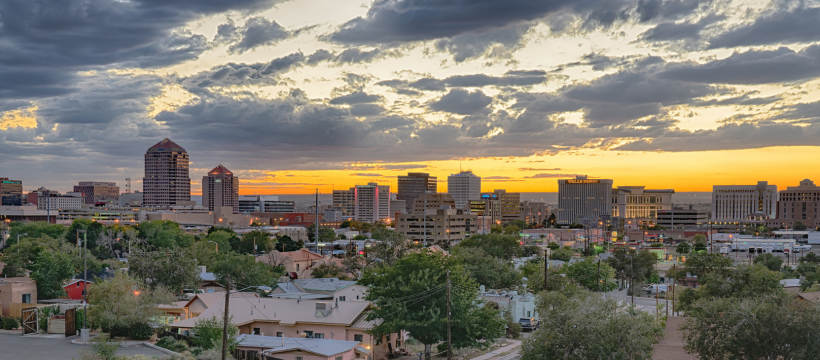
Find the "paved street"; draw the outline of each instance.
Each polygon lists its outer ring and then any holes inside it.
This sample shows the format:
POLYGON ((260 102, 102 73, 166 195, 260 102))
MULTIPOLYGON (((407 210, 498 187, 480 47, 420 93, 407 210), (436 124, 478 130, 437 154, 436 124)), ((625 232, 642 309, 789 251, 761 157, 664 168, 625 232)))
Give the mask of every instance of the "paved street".
MULTIPOLYGON (((79 338, 75 337, 66 338, 58 334, 47 334, 23 336, 18 332, 13 333, 7 332, 0 332, 0 359, 16 359, 39 360, 66 359, 79 358, 82 350, 92 348, 88 345, 79 345, 71 344, 71 340, 79 338)), ((117 354, 130 356, 140 354, 161 359, 167 359, 168 355, 157 350, 152 349, 142 345, 136 346, 121 346, 117 354)))

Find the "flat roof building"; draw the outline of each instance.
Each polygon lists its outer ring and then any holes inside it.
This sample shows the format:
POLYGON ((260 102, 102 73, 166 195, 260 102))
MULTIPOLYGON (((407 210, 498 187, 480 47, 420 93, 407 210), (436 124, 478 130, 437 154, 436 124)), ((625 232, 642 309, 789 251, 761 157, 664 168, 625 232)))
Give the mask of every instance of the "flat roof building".
POLYGON ((437 209, 444 207, 451 208, 456 208, 455 202, 452 196, 447 193, 424 193, 414 200, 412 215, 413 214, 423 214, 424 210, 437 209))
POLYGON ((581 224, 582 219, 598 219, 603 215, 611 215, 612 207, 612 194, 613 180, 609 179, 588 179, 587 176, 577 176, 576 179, 564 179, 558 180, 558 207, 557 222, 562 225, 569 225, 575 223, 581 224))
POLYGON ((481 178, 473 174, 473 172, 469 170, 454 174, 453 174, 448 177, 448 186, 447 190, 454 200, 456 209, 470 209, 470 200, 476 200, 480 199, 481 187, 481 178))
POLYGON ((818 205, 820 205, 820 187, 816 186, 810 179, 804 179, 795 187, 789 187, 779 193, 779 201, 777 207, 777 215, 775 221, 767 221, 770 227, 776 227, 793 228, 796 223, 802 223, 806 225, 810 228, 815 228, 820 226, 820 219, 818 219, 818 205))
POLYGON ((120 194, 119 187, 113 182, 103 182, 86 181, 82 182, 79 182, 79 185, 74 186, 74 192, 78 192, 82 194, 85 204, 91 204, 104 203, 108 200, 117 200, 120 194))
POLYGON ((656 224, 667 229, 681 229, 702 227, 706 225, 709 220, 707 211, 696 210, 690 205, 688 209, 677 208, 668 210, 658 210, 656 224))
POLYGON ((392 218, 390 211, 390 185, 379 185, 375 182, 371 182, 366 185, 357 185, 354 187, 355 195, 355 220, 371 223, 382 221, 390 222, 392 218))
POLYGON ((650 223, 655 223, 659 211, 672 209, 672 195, 676 192, 672 189, 645 189, 645 186, 619 186, 612 190, 612 216, 630 219, 644 220, 650 223))
POLYGON ((713 186, 711 211, 711 222, 720 224, 725 223, 731 224, 762 220, 777 218, 777 208, 778 194, 776 185, 768 185, 768 181, 759 181, 757 185, 717 185, 713 186))
POLYGON ((396 200, 405 200, 407 205, 407 212, 409 213, 413 212, 414 200, 424 193, 437 193, 437 178, 428 173, 410 172, 404 176, 398 176, 398 187, 396 196, 396 200))
POLYGON ((12 180, 8 178, 0 178, 0 205, 7 206, 19 206, 23 205, 23 201, 22 180, 12 180))
POLYGON ((421 242, 426 240, 427 244, 431 244, 443 242, 453 246, 470 235, 477 233, 477 215, 473 214, 466 210, 458 209, 430 209, 424 214, 402 214, 397 216, 396 225, 396 231, 405 235, 407 239, 421 242))

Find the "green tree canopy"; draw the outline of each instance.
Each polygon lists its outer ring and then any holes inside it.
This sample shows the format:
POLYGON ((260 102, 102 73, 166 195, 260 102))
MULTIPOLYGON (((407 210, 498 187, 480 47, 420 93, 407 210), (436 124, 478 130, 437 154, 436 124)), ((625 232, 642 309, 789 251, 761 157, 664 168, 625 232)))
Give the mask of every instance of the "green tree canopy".
POLYGON ((539 294, 537 307, 541 319, 539 323, 540 329, 522 343, 521 352, 521 360, 568 359, 572 360, 595 359, 621 359, 625 360, 652 359, 653 345, 662 335, 662 328, 652 315, 631 307, 619 307, 613 299, 603 299, 598 295, 585 291, 576 291, 571 293, 551 292, 539 294))
MULTIPOLYGON (((33 266, 37 261, 41 254, 45 252, 66 254, 72 262, 72 266, 75 274, 83 269, 83 248, 78 248, 75 244, 57 240, 46 235, 35 238, 31 238, 21 239, 20 244, 15 244, 5 249, 3 253, 3 261, 7 263, 3 271, 3 276, 11 277, 18 276, 25 276, 25 269, 34 270, 33 266)), ((89 250, 87 265, 89 272, 97 272, 101 267, 101 263, 89 250)))
POLYGON ((794 230, 797 231, 806 231, 807 229, 807 225, 801 222, 796 222, 793 227, 794 230))
POLYGON ((521 276, 510 261, 505 260, 487 255, 481 248, 473 247, 455 247, 452 254, 456 259, 466 270, 469 276, 479 285, 484 285, 489 289, 512 289, 522 284, 521 276))
POLYGON ((152 221, 144 221, 137 226, 138 236, 147 246, 147 250, 162 249, 169 249, 177 246, 186 247, 191 246, 194 240, 192 236, 184 233, 179 224, 175 222, 167 220, 156 220, 152 221))
POLYGON ((375 334, 388 334, 405 330, 410 332, 414 338, 424 344, 429 355, 431 345, 446 340, 446 286, 447 270, 450 270, 452 325, 452 347, 455 349, 467 347, 486 347, 491 344, 491 340, 503 335, 503 322, 497 310, 487 306, 481 307, 476 300, 478 287, 469 277, 466 270, 452 258, 426 251, 407 254, 389 266, 378 266, 366 270, 359 283, 370 287, 365 299, 374 303, 374 309, 368 316, 367 320, 380 319, 384 321, 370 331, 375 334))
POLYGON ((754 264, 760 264, 764 266, 770 270, 778 272, 782 269, 783 260, 769 253, 768 253, 757 256, 754 260, 754 264))
POLYGON ((244 234, 238 243, 238 247, 237 252, 243 254, 253 254, 254 252, 258 253, 267 250, 273 246, 270 236, 267 232, 256 230, 244 234))
POLYGON ((88 219, 75 219, 72 224, 64 234, 64 238, 68 243, 77 244, 78 236, 81 241, 84 237, 82 233, 78 235, 78 230, 85 230, 87 231, 88 249, 94 249, 97 245, 97 243, 106 227, 102 224, 88 219))
POLYGON ((212 246, 216 245, 215 250, 221 253, 227 252, 233 250, 235 242, 238 245, 238 237, 234 233, 221 230, 217 230, 208 234, 207 236, 203 238, 203 242, 212 242, 212 246))
POLYGON ((633 249, 621 249, 617 249, 613 252, 613 256, 605 260, 615 271, 617 277, 623 275, 623 278, 633 279, 635 283, 642 283, 650 279, 656 272, 655 267, 658 261, 657 255, 647 250, 643 250, 637 251, 633 249))
MULTIPOLYGON (((218 318, 215 315, 210 318, 199 320, 191 332, 196 335, 190 338, 195 346, 206 350, 211 349, 221 349, 223 339, 224 323, 224 319, 218 318)), ((228 325, 228 350, 233 351, 238 344, 237 338, 239 334, 239 327, 228 325)), ((233 323, 233 317, 229 315, 228 323, 233 323)))
POLYGON ((720 254, 700 253, 695 253, 688 257, 684 267, 684 271, 679 274, 682 276, 688 273, 694 276, 700 277, 708 273, 716 272, 719 273, 724 273, 730 269, 733 265, 733 260, 720 254))
POLYGON ((587 258, 582 261, 578 261, 568 265, 564 265, 563 270, 568 278, 572 281, 589 290, 594 291, 598 290, 606 292, 616 289, 617 285, 614 281, 615 270, 605 262, 596 261, 592 258, 587 258))
POLYGON ((693 247, 693 251, 696 252, 705 252, 707 249, 707 245, 705 242, 701 241, 696 241, 693 247))
POLYGON ((676 253, 681 254, 688 254, 691 250, 691 245, 687 242, 683 242, 679 243, 676 247, 676 253))
POLYGON ((195 259, 189 253, 180 248, 169 250, 145 252, 134 252, 129 260, 129 273, 132 277, 143 280, 148 287, 152 289, 162 287, 175 294, 181 294, 184 289, 199 289, 201 280, 195 259))
POLYGON ((480 248, 490 256, 506 260, 509 260, 520 255, 522 250, 517 236, 502 235, 496 234, 482 234, 478 235, 474 235, 460 242, 456 247, 475 247, 480 248))
POLYGON ((701 299, 713 299, 722 298, 745 299, 760 296, 785 293, 780 283, 781 277, 780 273, 769 270, 765 266, 758 264, 754 265, 740 265, 735 268, 703 273, 698 276, 699 285, 698 289, 682 289, 679 295, 678 310, 697 313, 699 309, 694 305, 701 299))
MULTIPOLYGON (((321 226, 319 228, 319 238, 320 242, 332 242, 336 240, 336 236, 335 232, 333 228, 321 226)), ((310 224, 307 228, 308 242, 315 242, 315 224, 310 224)))
POLYGON ((55 239, 59 239, 64 237, 66 229, 63 225, 51 224, 44 221, 38 221, 36 222, 14 222, 10 224, 11 228, 9 234, 9 242, 16 241, 17 235, 24 234, 28 234, 20 237, 22 238, 37 238, 45 235, 55 239))
POLYGON ((226 276, 230 275, 232 282, 236 284, 237 288, 252 286, 267 286, 272 287, 278 282, 278 278, 284 275, 285 271, 284 267, 273 268, 261 262, 257 262, 255 258, 251 256, 232 253, 220 254, 218 258, 211 266, 212 271, 216 275, 218 283, 225 284, 226 276))
POLYGON ((577 251, 570 247, 567 246, 551 251, 549 257, 552 260, 558 260, 562 261, 567 262, 576 254, 580 254, 582 250, 577 251))
POLYGON ((91 305, 88 309, 91 329, 100 328, 104 331, 108 331, 113 328, 123 328, 138 324, 147 324, 153 319, 163 314, 156 305, 163 304, 169 304, 177 299, 170 292, 162 287, 158 287, 152 290, 140 281, 118 271, 113 279, 96 282, 88 293, 88 300, 91 305))
POLYGON ((48 251, 44 251, 39 253, 38 257, 33 265, 32 279, 36 281, 38 299, 42 300, 59 298, 65 295, 63 287, 65 281, 73 277, 75 273, 75 259, 72 259, 70 254, 61 252, 48 251))
POLYGON ((278 238, 274 248, 268 251, 275 250, 282 252, 297 251, 303 247, 303 243, 294 241, 289 235, 284 235, 278 238))

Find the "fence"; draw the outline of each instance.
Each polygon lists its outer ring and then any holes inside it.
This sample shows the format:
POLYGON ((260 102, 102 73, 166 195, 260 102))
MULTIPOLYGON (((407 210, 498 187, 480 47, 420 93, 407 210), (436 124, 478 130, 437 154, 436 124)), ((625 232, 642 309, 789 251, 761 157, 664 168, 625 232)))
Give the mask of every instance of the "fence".
POLYGON ((17 318, 21 318, 23 310, 31 308, 36 308, 37 304, 14 303, 10 303, 10 309, 9 316, 17 318))
POLYGON ((256 351, 236 349, 233 353, 234 358, 237 360, 281 360, 281 359, 261 354, 256 351))

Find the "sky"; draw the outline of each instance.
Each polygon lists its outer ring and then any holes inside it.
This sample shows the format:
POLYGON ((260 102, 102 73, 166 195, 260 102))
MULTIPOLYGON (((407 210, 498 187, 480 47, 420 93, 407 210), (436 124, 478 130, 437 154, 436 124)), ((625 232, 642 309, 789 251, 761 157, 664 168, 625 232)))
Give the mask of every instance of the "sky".
POLYGON ((396 177, 410 171, 438 175, 439 191, 446 191, 446 176, 467 168, 483 178, 483 191, 556 192, 558 179, 579 175, 615 179, 615 185, 641 185, 685 191, 711 191, 711 185, 773 183, 782 189, 808 177, 820 181, 817 159, 820 134, 820 1, 672 0, 4 0, 0 2, 0 177, 22 180, 26 191, 41 187, 67 192, 79 181, 115 181, 124 189, 126 177, 132 178, 133 190, 141 190, 144 151, 167 136, 190 153, 193 194, 201 193, 201 177, 221 163, 241 178, 241 194, 278 194, 324 192, 372 182, 396 186, 396 177))

